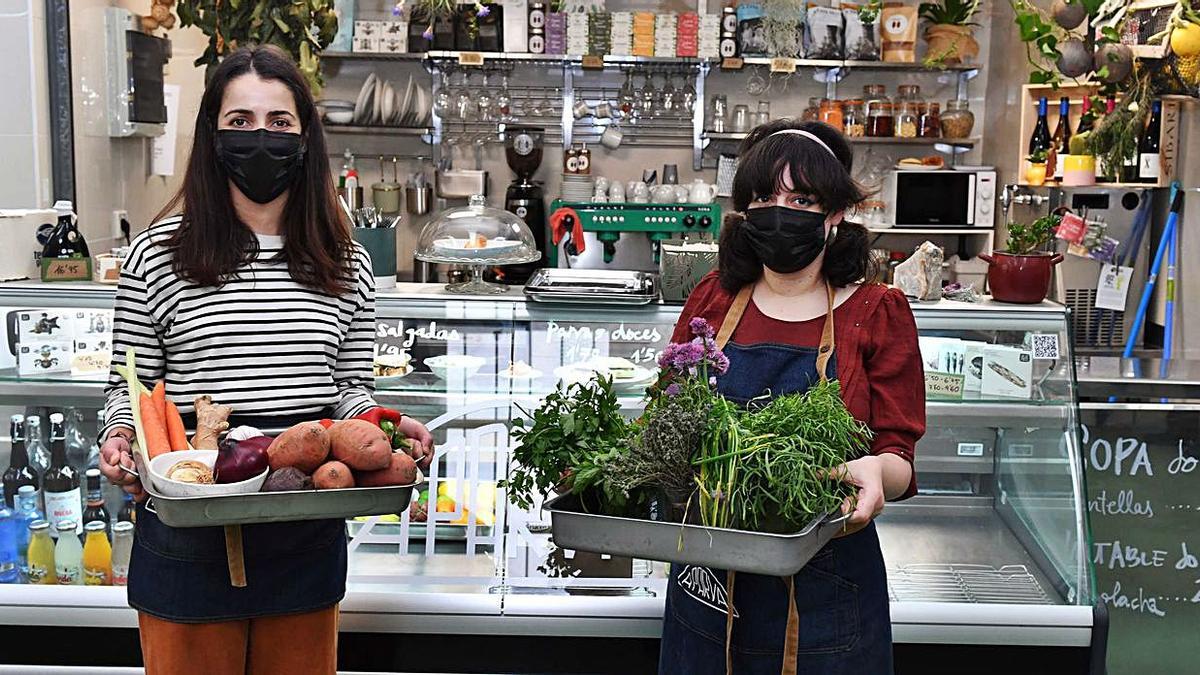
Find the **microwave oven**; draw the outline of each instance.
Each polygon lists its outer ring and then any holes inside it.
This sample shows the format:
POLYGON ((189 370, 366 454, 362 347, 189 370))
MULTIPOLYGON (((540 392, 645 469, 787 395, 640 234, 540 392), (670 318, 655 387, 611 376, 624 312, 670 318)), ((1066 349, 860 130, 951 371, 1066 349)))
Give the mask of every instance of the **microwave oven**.
POLYGON ((884 183, 882 197, 886 204, 885 221, 889 226, 900 228, 945 228, 994 227, 997 173, 993 170, 960 170, 952 169, 930 170, 897 170, 891 172, 884 183))

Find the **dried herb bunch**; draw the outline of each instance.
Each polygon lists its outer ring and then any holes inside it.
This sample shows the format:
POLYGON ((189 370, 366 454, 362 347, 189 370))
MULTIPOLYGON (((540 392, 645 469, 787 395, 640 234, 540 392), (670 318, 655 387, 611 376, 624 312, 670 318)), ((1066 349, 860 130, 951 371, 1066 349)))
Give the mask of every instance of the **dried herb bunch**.
POLYGON ((1149 74, 1144 71, 1137 75, 1130 89, 1124 93, 1111 114, 1106 115, 1089 135, 1087 143, 1088 153, 1096 157, 1101 166, 1106 167, 1107 171, 1114 172, 1122 166, 1125 161, 1136 156, 1139 140, 1144 130, 1151 103, 1152 93, 1149 74))
POLYGON ((612 482, 627 494, 641 488, 650 486, 661 490, 672 503, 686 502, 696 488, 692 459, 707 428, 709 406, 691 407, 674 397, 655 409, 653 414, 646 417, 631 441, 630 451, 623 462, 612 467, 612 482))

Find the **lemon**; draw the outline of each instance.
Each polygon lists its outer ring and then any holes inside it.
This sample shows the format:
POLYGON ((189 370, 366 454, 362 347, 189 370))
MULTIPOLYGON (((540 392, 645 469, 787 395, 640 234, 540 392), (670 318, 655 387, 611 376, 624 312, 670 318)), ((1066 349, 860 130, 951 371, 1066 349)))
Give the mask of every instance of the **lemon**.
POLYGON ((1177 56, 1184 57, 1200 55, 1200 24, 1188 22, 1177 26, 1172 31, 1170 37, 1170 45, 1172 50, 1177 56))
POLYGON ((1187 84, 1193 86, 1200 85, 1200 55, 1192 55, 1190 56, 1179 56, 1177 66, 1179 77, 1187 84))
POLYGON ((453 513, 456 509, 456 503, 452 498, 445 496, 439 496, 436 501, 436 511, 442 513, 453 513))

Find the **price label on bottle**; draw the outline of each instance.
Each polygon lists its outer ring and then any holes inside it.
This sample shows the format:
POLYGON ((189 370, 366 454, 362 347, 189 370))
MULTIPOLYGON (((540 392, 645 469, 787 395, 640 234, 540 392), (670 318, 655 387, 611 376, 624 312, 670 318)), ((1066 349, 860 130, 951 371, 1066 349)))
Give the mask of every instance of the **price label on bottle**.
POLYGON ((460 66, 482 66, 484 63, 484 57, 483 53, 477 52, 461 52, 459 55, 458 62, 460 66))
POLYGON ((789 74, 795 72, 797 63, 795 59, 786 57, 776 57, 771 59, 770 68, 770 73, 784 73, 789 74))

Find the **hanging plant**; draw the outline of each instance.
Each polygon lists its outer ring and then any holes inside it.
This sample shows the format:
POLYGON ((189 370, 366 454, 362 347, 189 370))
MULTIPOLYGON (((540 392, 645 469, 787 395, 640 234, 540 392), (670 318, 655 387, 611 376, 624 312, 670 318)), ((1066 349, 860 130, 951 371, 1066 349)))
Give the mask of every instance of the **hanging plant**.
MULTIPOLYGON (((425 39, 431 41, 434 37, 434 24, 438 19, 451 20, 458 14, 462 5, 458 0, 414 0, 410 3, 402 1, 396 3, 393 9, 393 15, 398 16, 408 15, 411 21, 428 24, 421 36, 425 39)), ((472 8, 465 12, 468 23, 468 34, 473 40, 478 34, 478 19, 489 15, 491 10, 488 6, 477 0, 472 8)))
POLYGON ((803 0, 766 0, 763 4, 764 16, 763 23, 767 53, 773 56, 795 58, 799 56, 801 51, 801 27, 805 11, 803 0))
POLYGON ((1132 85, 1123 93, 1119 102, 1112 113, 1104 116, 1101 121, 1088 136, 1087 143, 1088 154, 1097 157, 1099 164, 1109 171, 1118 170, 1127 160, 1136 156, 1139 141, 1144 129, 1153 94, 1150 84, 1150 72, 1141 70, 1132 80, 1132 85))
POLYGON ((1132 62, 1132 54, 1120 51, 1118 29, 1124 14, 1111 16, 1105 6, 1112 3, 1103 0, 1056 0, 1049 14, 1033 5, 1031 0, 1010 0, 1021 40, 1025 43, 1027 60, 1031 66, 1030 83, 1051 85, 1057 87, 1065 76, 1072 79, 1083 79, 1095 70, 1097 79, 1108 82, 1117 82, 1128 77, 1129 71, 1123 69, 1123 64, 1132 62), (1089 17, 1095 25, 1101 26, 1100 37, 1094 41, 1085 34, 1089 17))
POLYGON ((315 95, 319 94, 323 81, 320 71, 319 53, 337 34, 337 17, 333 9, 334 0, 179 0, 175 6, 181 26, 197 26, 210 40, 203 54, 193 64, 206 67, 206 79, 212 75, 222 58, 245 44, 272 44, 282 49, 295 59, 315 95))

